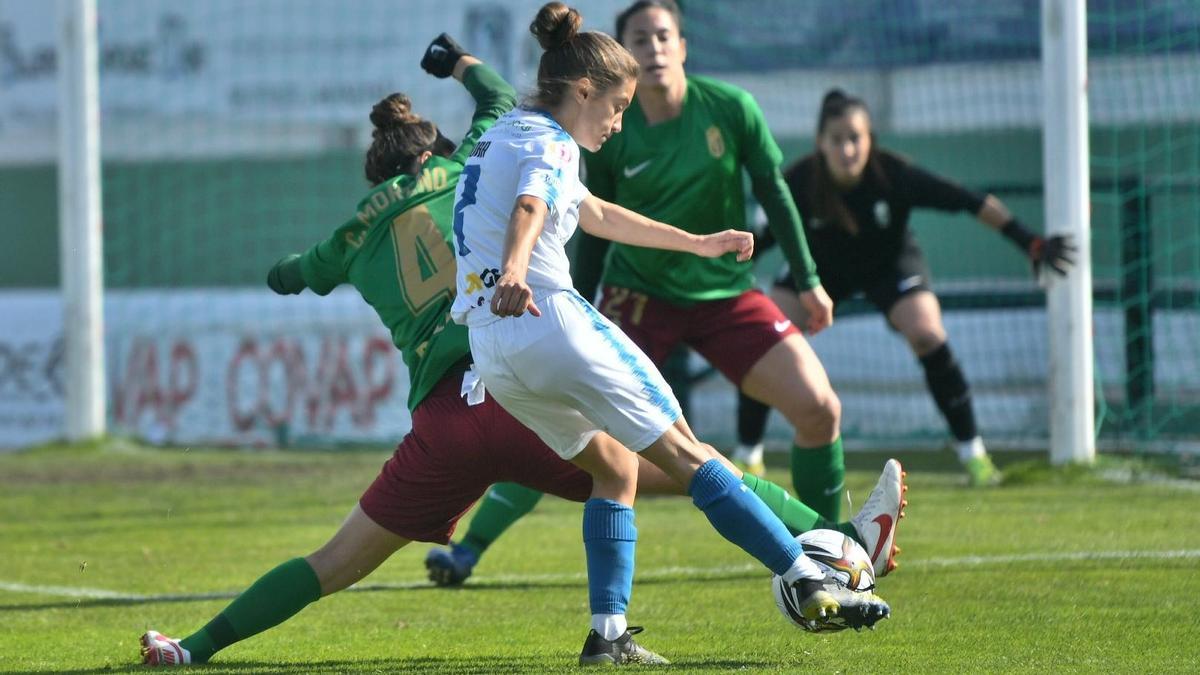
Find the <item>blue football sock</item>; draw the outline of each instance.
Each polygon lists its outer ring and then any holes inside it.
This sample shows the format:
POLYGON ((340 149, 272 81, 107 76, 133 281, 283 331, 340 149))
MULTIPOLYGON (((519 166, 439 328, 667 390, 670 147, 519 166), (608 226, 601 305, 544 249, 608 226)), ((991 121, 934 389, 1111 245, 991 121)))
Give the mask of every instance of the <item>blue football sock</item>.
POLYGON ((776 574, 784 575, 802 553, 802 549, 783 524, 755 494, 717 460, 713 459, 704 463, 692 478, 689 491, 695 505, 702 510, 718 533, 747 552, 776 574))
POLYGON ((611 614, 624 615, 631 595, 634 567, 637 532, 634 522, 634 509, 613 500, 592 498, 585 503, 583 522, 583 536, 587 562, 590 608, 592 614, 611 614))

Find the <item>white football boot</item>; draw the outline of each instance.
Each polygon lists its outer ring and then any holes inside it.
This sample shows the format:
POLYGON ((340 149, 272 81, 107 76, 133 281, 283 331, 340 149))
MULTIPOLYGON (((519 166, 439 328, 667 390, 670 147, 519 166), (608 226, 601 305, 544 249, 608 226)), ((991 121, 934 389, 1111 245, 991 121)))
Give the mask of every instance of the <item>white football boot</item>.
POLYGON ((163 635, 153 630, 149 630, 140 637, 142 659, 144 664, 155 666, 176 666, 188 664, 192 661, 190 653, 180 645, 178 640, 163 635))
POLYGON ((907 505, 905 494, 908 488, 904 481, 906 475, 897 459, 889 459, 885 464, 883 471, 875 487, 860 510, 850 521, 855 528, 871 560, 877 578, 885 576, 897 567, 895 559, 901 551, 896 544, 896 532, 900 519, 905 517, 904 509, 907 505))

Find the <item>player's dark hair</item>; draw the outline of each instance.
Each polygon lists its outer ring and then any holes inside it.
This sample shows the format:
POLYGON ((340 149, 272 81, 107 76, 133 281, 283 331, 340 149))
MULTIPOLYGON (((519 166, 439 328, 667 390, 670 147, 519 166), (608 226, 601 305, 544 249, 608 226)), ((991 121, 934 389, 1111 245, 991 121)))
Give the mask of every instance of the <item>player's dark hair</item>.
POLYGON ((683 17, 679 5, 673 0, 638 0, 632 4, 619 14, 616 19, 616 31, 614 35, 623 45, 625 27, 632 16, 648 8, 657 8, 667 11, 672 17, 676 25, 677 32, 681 35, 683 34, 683 17))
POLYGON ((582 22, 582 14, 561 2, 550 2, 542 7, 530 25, 530 30, 545 51, 540 59, 536 89, 531 101, 537 106, 551 108, 559 105, 571 86, 580 79, 587 78, 597 90, 601 92, 638 76, 638 66, 632 55, 608 35, 594 31, 579 32, 582 22))
POLYGON ((441 134, 436 125, 412 112, 410 99, 402 93, 393 93, 375 104, 370 114, 370 119, 374 127, 372 134, 372 143, 366 154, 365 167, 366 178, 372 187, 401 174, 415 174, 418 169, 415 161, 426 150, 438 155, 449 157, 455 150, 455 144, 441 134))
MULTIPOLYGON (((855 111, 862 111, 870 124, 870 110, 861 98, 848 95, 838 87, 828 91, 822 99, 818 119, 813 182, 815 195, 814 216, 828 222, 832 222, 852 234, 857 234, 859 230, 858 224, 853 215, 847 207, 819 148, 820 137, 829 122, 843 117, 855 111)), ((873 129, 870 134, 872 143, 864 170, 864 177, 868 174, 878 181, 885 191, 890 191, 890 184, 880 162, 873 129)))

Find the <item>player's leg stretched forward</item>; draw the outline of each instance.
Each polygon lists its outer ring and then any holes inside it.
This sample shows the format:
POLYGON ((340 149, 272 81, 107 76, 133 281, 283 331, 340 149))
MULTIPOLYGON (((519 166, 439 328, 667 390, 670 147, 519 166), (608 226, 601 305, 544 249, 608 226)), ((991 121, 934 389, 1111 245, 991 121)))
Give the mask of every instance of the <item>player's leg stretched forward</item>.
MULTIPOLYGON (((879 527, 874 518, 881 514, 903 515, 905 485, 893 466, 887 465, 875 488, 855 517, 848 521, 834 522, 825 518, 777 484, 744 471, 728 462, 727 468, 758 496, 794 535, 816 529, 834 529, 854 538, 872 555, 876 576, 884 576, 897 566, 894 558, 899 551, 894 542, 898 516, 889 531, 879 527)), ((518 483, 510 482, 494 484, 481 500, 464 536, 447 548, 437 547, 430 549, 425 561, 430 580, 440 586, 457 586, 469 578, 484 554, 514 523, 532 510, 544 493, 518 483)), ((644 460, 639 464, 638 493, 645 495, 687 495, 686 487, 675 482, 653 464, 644 460)))
MULTIPOLYGON (((286 621, 315 600, 345 588, 367 576, 398 549, 414 541, 446 543, 460 517, 494 480, 526 480, 530 486, 575 501, 585 501, 591 493, 601 499, 590 500, 585 511, 585 537, 588 541, 591 597, 608 600, 597 590, 621 585, 632 570, 604 561, 604 555, 619 558, 628 539, 621 530, 623 509, 610 507, 604 498, 633 499, 611 486, 628 482, 613 476, 637 470, 636 458, 609 438, 607 452, 617 455, 610 470, 598 480, 559 458, 527 428, 518 423, 489 397, 477 405, 468 405, 460 395, 459 377, 447 376, 413 413, 413 430, 399 446, 338 531, 324 546, 306 557, 289 560, 267 572, 203 627, 179 641, 150 630, 141 638, 144 662, 155 666, 205 662, 222 649, 286 621)), ((618 645, 628 649, 628 639, 618 645)))
POLYGON ((399 536, 380 526, 364 513, 357 504, 336 534, 321 548, 305 557, 288 560, 263 575, 202 628, 178 641, 151 629, 140 638, 144 663, 160 666, 207 662, 217 651, 282 623, 318 599, 347 587, 368 575, 393 553, 408 544, 409 540, 399 536))
MULTIPOLYGON (((837 614, 852 627, 870 626, 891 612, 886 603, 872 594, 851 592, 825 576, 807 556, 780 520, 772 514, 763 501, 741 482, 712 447, 698 441, 681 417, 661 438, 643 451, 643 455, 677 481, 688 483, 693 502, 721 535, 750 554, 799 591, 801 613, 808 621, 817 622, 837 614)), ((896 462, 894 469, 899 484, 899 466, 896 462)), ((899 498, 894 517, 899 518, 899 498)))

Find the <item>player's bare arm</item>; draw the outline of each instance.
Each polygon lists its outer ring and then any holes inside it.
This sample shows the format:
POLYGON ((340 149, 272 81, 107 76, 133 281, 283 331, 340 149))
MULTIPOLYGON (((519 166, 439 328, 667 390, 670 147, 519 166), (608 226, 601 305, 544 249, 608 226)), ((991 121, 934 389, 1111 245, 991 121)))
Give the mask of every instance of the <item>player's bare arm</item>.
POLYGON ((527 310, 536 317, 542 313, 533 302, 532 291, 526 282, 529 263, 533 248, 542 230, 548 209, 546 203, 539 198, 528 195, 520 195, 514 205, 506 232, 505 239, 502 269, 491 304, 491 311, 498 316, 520 316, 527 310))
POLYGON ((753 235, 749 232, 737 230, 728 230, 706 235, 696 235, 646 217, 623 207, 592 196, 584 200, 580 205, 579 224, 584 231, 594 236, 630 245, 693 253, 703 257, 717 257, 735 251, 738 262, 747 260, 753 255, 753 235))

